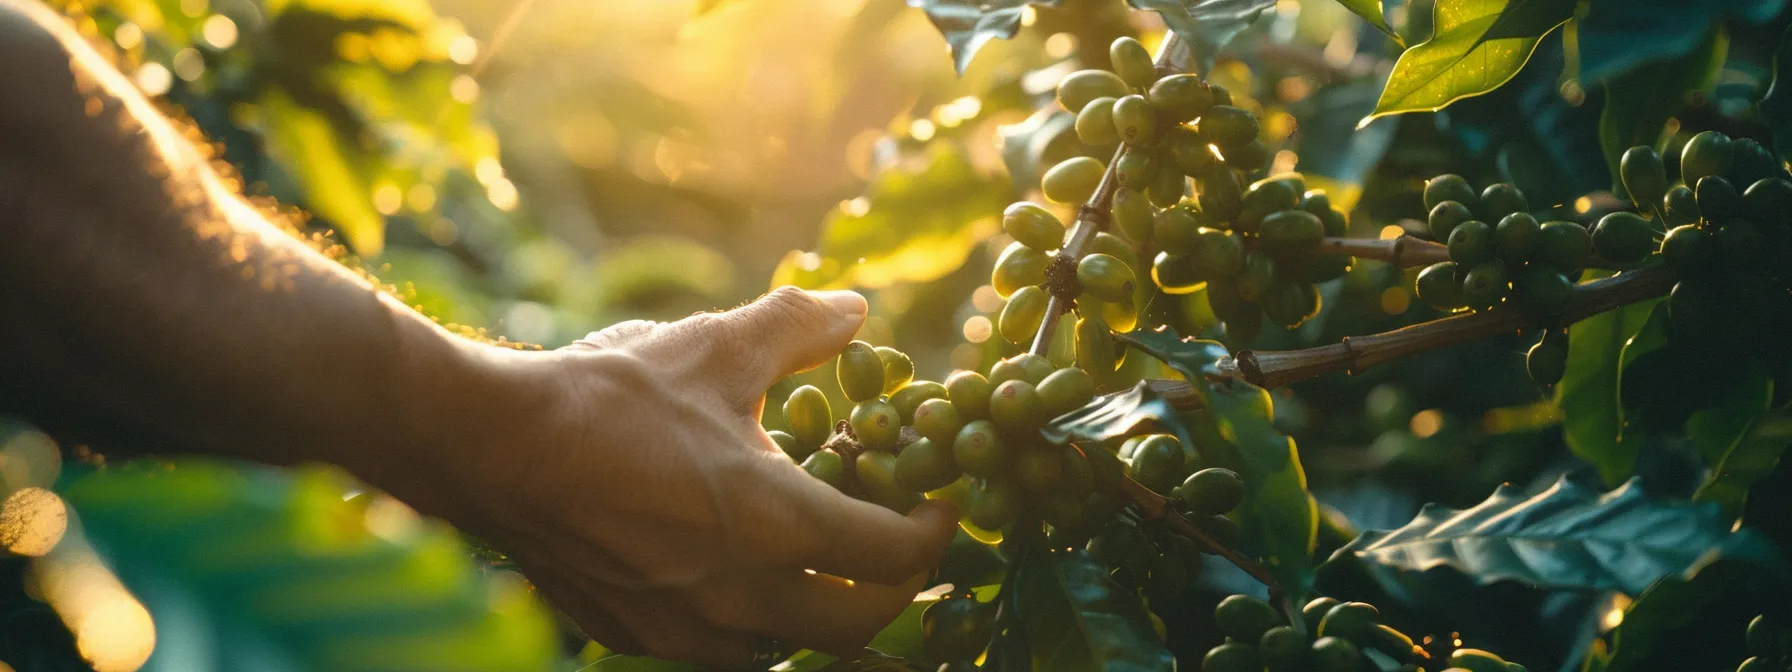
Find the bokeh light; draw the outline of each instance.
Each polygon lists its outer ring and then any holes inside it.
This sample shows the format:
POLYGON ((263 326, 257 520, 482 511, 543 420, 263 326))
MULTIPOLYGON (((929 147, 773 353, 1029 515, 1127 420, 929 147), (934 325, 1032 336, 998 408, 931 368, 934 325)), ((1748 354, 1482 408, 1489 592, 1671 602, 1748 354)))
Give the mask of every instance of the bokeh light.
POLYGON ((50 491, 36 487, 28 487, 13 492, 0 502, 0 549, 17 556, 36 557, 49 553, 63 538, 68 526, 68 510, 62 499, 50 491))

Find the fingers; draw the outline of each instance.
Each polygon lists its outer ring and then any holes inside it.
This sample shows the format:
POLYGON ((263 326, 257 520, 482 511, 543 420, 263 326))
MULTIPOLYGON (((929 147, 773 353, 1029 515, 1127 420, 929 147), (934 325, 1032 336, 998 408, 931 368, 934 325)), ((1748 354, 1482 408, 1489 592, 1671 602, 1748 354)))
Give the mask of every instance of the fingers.
POLYGON ((915 596, 925 585, 926 574, 919 574, 896 586, 851 582, 836 577, 793 570, 778 570, 757 575, 722 577, 687 594, 700 615, 718 628, 777 638, 794 649, 804 648, 842 656, 861 652, 871 639, 912 603, 915 596))
POLYGON ((937 565, 954 536, 958 517, 954 507, 944 502, 926 501, 904 516, 878 505, 853 499, 798 469, 788 468, 787 460, 781 469, 766 469, 760 477, 744 485, 757 491, 747 491, 732 500, 739 504, 735 512, 744 557, 761 559, 768 564, 808 569, 852 580, 897 585, 937 565))
POLYGON ((709 337, 727 340, 713 351, 732 361, 726 363, 740 372, 737 390, 742 398, 757 402, 768 387, 782 377, 820 365, 839 354, 864 322, 868 306, 862 296, 852 292, 809 292, 785 286, 750 304, 716 316, 712 322, 717 328, 709 337))

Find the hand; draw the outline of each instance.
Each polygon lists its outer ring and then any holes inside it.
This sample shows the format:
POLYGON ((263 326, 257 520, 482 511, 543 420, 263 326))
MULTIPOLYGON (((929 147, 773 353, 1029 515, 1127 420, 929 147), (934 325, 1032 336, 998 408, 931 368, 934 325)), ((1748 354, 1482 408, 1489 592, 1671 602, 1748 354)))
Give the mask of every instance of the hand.
POLYGON ((857 652, 911 601, 953 537, 957 514, 945 503, 926 503, 905 516, 848 497, 809 476, 787 458, 758 424, 765 390, 781 377, 824 363, 845 347, 866 316, 865 300, 851 292, 807 293, 786 287, 740 309, 667 323, 625 322, 557 351, 492 353, 491 364, 519 385, 552 388, 515 394, 508 433, 481 442, 462 481, 463 517, 511 556, 550 601, 570 615, 594 638, 613 650, 724 665, 747 663, 761 637, 776 637, 793 646, 835 653, 857 652))

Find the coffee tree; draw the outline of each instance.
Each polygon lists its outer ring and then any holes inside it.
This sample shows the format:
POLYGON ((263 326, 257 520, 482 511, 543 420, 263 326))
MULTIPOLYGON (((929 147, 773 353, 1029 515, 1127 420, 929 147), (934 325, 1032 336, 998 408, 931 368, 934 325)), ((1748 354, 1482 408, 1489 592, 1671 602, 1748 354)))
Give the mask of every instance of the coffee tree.
MULTIPOLYGON (((1749 490, 1772 471, 1782 448, 1786 338, 1792 335, 1792 189, 1781 146, 1710 129, 1658 151, 1664 124, 1703 83, 1679 72, 1645 109, 1623 110, 1630 81, 1608 83, 1601 139, 1613 170, 1612 196, 1586 195, 1568 207, 1533 201, 1509 180, 1477 185, 1454 173, 1417 181, 1423 207, 1392 235, 1353 238, 1348 205, 1276 162, 1260 116, 1204 74, 1214 52, 1269 3, 1134 2, 1161 15, 1170 29, 1153 55, 1126 35, 1092 59, 1105 67, 1061 70, 1045 109, 1083 149, 1040 170, 1034 196, 999 212, 1007 243, 992 266, 993 335, 1020 352, 936 381, 914 380, 915 362, 899 350, 854 341, 833 367, 846 409, 815 384, 795 388, 767 427, 795 463, 845 493, 904 512, 926 497, 956 503, 965 537, 939 575, 941 600, 919 605, 873 645, 928 669, 1025 669, 1380 670, 1667 669, 1656 643, 1737 584, 1775 583, 1787 566, 1777 542, 1751 525, 1749 490), (1355 372, 1461 342, 1525 338, 1524 370, 1540 390, 1553 391, 1572 446, 1614 489, 1564 478, 1538 493, 1507 485, 1467 510, 1431 504, 1399 529, 1350 534, 1323 518, 1269 391, 1332 372, 1355 372), (1509 583, 1550 591, 1615 594, 1577 649, 1548 659, 1526 648, 1509 661, 1446 624, 1426 623, 1401 586, 1441 570, 1467 586, 1509 583), (1324 288, 1365 263, 1408 269, 1412 291, 1441 316, 1397 329, 1289 351, 1252 349, 1264 329, 1295 330, 1327 309, 1324 288), (1694 446, 1704 482, 1686 497, 1656 494, 1634 477, 1640 444, 1665 435, 1694 446), (1217 562, 1241 570, 1245 589, 1212 603, 1198 630, 1165 628, 1217 562), (1205 324, 1161 307, 1196 304, 1205 324), (1385 619, 1375 599, 1391 600, 1399 615, 1385 619)), ((1572 4, 1438 1, 1432 40, 1405 49, 1384 86, 1375 114, 1428 110, 1492 90, 1522 68, 1530 51, 1555 28, 1594 28, 1611 5, 1577 16, 1572 4)), ((948 36, 961 70, 983 40, 1016 34, 1026 3, 918 2, 948 36)), ((1747 626, 1747 658, 1712 650, 1687 669, 1787 669, 1778 634, 1785 618, 1768 614, 1747 626)), ((1627 76, 1724 61, 1709 44, 1627 76)), ((826 285, 844 272, 810 264, 780 278, 826 285)), ((1342 3, 1389 34, 1377 3, 1342 3)), ((1784 106, 1780 81, 1758 103, 1769 118, 1784 106)), ((1750 8, 1732 20, 1760 21, 1773 12, 1750 8)))

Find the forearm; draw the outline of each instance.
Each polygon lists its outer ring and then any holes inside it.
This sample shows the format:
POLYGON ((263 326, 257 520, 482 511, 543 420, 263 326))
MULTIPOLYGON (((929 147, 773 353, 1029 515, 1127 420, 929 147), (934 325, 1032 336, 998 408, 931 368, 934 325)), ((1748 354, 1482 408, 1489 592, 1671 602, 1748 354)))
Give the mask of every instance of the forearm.
POLYGON ((0 399, 36 419, 157 450, 227 453, 278 462, 327 459, 368 475, 417 458, 433 425, 455 414, 456 393, 486 355, 480 347, 454 338, 286 232, 240 198, 175 126, 157 113, 116 70, 45 9, 0 0, 0 244, 0 339, 9 345, 0 360, 0 399))

